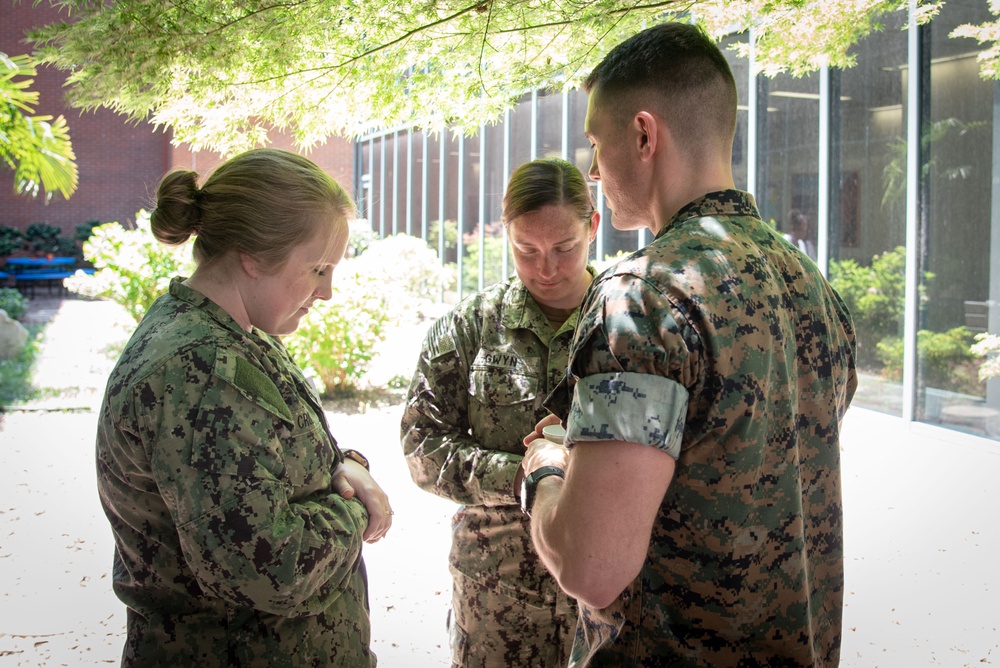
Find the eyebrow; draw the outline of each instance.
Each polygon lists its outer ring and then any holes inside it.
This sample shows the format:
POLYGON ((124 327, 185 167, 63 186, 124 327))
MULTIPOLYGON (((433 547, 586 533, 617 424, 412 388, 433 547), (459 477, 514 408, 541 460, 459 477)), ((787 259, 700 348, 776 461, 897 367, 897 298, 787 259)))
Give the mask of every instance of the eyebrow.
MULTIPOLYGON (((570 237, 563 240, 554 242, 552 245, 555 246, 563 245, 569 243, 577 241, 577 237, 570 237)), ((523 243, 518 245, 527 246, 533 246, 536 244, 528 243, 523 243)), ((516 244, 518 243, 511 238, 511 242, 516 244)))

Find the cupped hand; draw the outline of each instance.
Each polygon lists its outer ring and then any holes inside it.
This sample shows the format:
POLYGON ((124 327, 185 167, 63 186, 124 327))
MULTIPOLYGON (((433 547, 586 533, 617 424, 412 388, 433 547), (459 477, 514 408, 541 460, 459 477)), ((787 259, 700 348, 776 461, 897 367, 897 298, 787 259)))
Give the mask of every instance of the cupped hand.
POLYGON ((530 442, 521 464, 524 476, 544 466, 555 466, 564 470, 568 467, 569 452, 568 448, 562 444, 553 442, 541 437, 537 437, 530 442))
POLYGON ((550 413, 536 424, 534 431, 524 437, 523 442, 526 447, 534 440, 539 438, 543 438, 542 433, 543 428, 550 425, 557 425, 561 424, 561 420, 555 415, 550 413))
POLYGON ((357 497, 365 506, 369 515, 369 523, 362 537, 366 542, 373 543, 385 536, 392 524, 393 513, 386 494, 363 465, 351 459, 346 459, 333 473, 332 489, 346 499, 357 497))

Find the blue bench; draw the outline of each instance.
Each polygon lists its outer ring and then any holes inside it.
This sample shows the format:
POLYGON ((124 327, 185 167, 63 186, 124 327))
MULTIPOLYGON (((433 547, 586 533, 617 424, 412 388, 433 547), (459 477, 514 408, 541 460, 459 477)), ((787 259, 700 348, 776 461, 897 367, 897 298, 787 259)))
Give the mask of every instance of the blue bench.
POLYGON ((29 270, 12 273, 16 287, 28 289, 21 291, 34 295, 34 287, 44 282, 51 294, 52 288, 56 286, 56 281, 59 281, 58 287, 61 291, 65 289, 61 281, 65 278, 72 276, 74 272, 65 270, 29 270))

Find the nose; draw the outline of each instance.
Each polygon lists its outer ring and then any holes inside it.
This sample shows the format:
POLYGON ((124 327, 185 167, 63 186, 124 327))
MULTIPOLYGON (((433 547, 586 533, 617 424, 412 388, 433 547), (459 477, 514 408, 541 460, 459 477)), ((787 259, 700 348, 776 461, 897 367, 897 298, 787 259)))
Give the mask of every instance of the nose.
POLYGON ((548 279, 554 277, 557 272, 557 262, 554 256, 550 253, 543 253, 539 269, 539 274, 541 278, 548 279))
POLYGON ((332 276, 326 276, 320 283, 314 291, 314 297, 320 300, 327 301, 332 298, 332 276))
POLYGON ((595 150, 594 152, 591 164, 588 173, 589 178, 594 181, 600 181, 600 174, 598 165, 597 160, 597 154, 595 150))

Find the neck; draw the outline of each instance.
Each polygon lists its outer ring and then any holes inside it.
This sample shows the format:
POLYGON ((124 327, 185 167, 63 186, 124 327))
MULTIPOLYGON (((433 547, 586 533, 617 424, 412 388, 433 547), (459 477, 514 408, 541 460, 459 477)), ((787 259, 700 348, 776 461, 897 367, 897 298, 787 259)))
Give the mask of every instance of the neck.
POLYGON ((252 331, 252 324, 239 288, 229 275, 217 266, 213 268, 200 267, 185 282, 188 286, 202 294, 221 308, 234 319, 241 328, 248 332, 252 331))
POLYGON ((706 162, 697 169, 693 169, 688 178, 679 178, 661 180, 662 185, 659 191, 653 219, 649 227, 654 236, 685 206, 709 193, 735 188, 730 165, 714 165, 706 162))
POLYGON ((559 308, 545 305, 538 301, 538 306, 554 330, 557 330, 566 322, 576 309, 574 308, 559 308))

